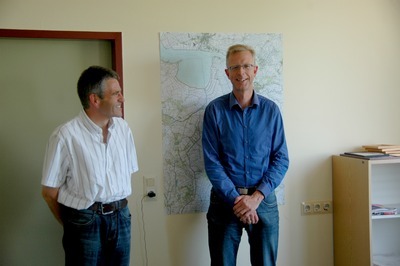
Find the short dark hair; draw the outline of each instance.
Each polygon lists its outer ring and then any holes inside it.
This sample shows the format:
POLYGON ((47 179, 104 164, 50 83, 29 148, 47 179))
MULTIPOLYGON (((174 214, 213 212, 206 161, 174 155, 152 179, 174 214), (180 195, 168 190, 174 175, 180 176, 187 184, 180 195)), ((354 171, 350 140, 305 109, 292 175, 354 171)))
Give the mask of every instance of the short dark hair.
POLYGON ((98 95, 102 100, 103 96, 104 90, 103 82, 108 79, 113 78, 119 80, 119 75, 115 71, 104 67, 98 66, 91 66, 83 71, 78 81, 77 86, 77 91, 82 105, 84 109, 89 109, 89 95, 94 94, 98 95))

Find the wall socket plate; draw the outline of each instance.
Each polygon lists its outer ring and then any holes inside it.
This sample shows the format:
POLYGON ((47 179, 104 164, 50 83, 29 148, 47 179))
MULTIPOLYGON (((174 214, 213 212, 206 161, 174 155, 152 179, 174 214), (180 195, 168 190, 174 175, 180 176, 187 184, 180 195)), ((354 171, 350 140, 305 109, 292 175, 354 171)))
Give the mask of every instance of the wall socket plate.
POLYGON ((304 215, 326 214, 332 213, 333 209, 332 201, 326 200, 321 200, 319 201, 312 201, 302 202, 301 205, 301 214, 304 215))
MULTIPOLYGON (((155 178, 149 177, 145 177, 144 175, 143 179, 144 195, 147 196, 149 192, 154 192, 155 194, 156 195, 156 185, 155 178)), ((156 196, 155 196, 151 198, 155 198, 156 196)))

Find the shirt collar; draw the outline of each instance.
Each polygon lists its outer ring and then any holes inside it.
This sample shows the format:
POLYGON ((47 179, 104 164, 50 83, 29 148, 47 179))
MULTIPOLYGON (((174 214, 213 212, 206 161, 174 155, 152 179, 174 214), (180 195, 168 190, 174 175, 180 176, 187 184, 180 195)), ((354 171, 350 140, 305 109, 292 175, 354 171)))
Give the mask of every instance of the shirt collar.
MULTIPOLYGON (((239 104, 232 91, 229 96, 229 106, 231 110, 235 105, 237 105, 239 106, 239 104)), ((251 103, 252 104, 248 107, 254 107, 258 105, 259 105, 259 98, 257 94, 253 90, 253 95, 251 103)))
MULTIPOLYGON (((102 134, 102 129, 89 118, 84 110, 81 110, 80 114, 79 115, 85 127, 92 133, 98 134, 102 134)), ((111 118, 110 121, 108 128, 111 129, 113 129, 115 124, 113 118, 111 118)))

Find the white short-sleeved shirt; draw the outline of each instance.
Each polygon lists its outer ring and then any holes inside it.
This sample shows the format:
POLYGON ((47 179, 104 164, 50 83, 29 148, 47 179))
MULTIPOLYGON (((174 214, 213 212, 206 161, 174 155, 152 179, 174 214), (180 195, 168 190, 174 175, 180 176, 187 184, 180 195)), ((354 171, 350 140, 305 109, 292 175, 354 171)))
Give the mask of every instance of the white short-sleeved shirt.
POLYGON ((79 115, 70 121, 58 127, 52 134, 48 142, 46 153, 44 160, 42 178, 42 185, 50 187, 59 188, 58 202, 66 206, 77 209, 86 209, 96 201, 106 203, 122 199, 132 194, 131 181, 131 174, 138 170, 137 156, 132 133, 126 121, 121 118, 113 118, 109 126, 109 131, 107 143, 103 142, 102 129, 89 119, 83 109, 79 115))

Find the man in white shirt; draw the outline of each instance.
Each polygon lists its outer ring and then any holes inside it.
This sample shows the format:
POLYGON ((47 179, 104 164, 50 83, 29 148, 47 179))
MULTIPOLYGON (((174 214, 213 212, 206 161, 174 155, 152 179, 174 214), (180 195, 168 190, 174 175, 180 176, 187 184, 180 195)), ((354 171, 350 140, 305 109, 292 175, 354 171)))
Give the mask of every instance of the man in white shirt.
POLYGON ((131 225, 131 216, 126 199, 131 193, 131 174, 138 171, 137 157, 132 133, 126 121, 121 118, 124 99, 118 80, 118 74, 112 70, 97 66, 91 66, 82 73, 79 79, 77 87, 83 110, 74 118, 68 122, 56 128, 50 137, 47 147, 43 168, 42 183, 42 194, 55 218, 62 224, 64 229, 63 244, 65 255, 65 265, 129 265, 130 255, 131 225))

